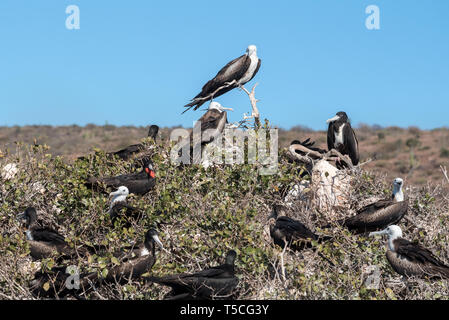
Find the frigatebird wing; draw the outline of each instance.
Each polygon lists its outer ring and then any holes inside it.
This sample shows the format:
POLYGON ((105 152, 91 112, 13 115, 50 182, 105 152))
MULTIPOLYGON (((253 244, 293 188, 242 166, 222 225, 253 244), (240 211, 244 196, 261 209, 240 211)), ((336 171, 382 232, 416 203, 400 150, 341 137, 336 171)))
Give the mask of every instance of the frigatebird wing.
POLYGON ((348 151, 348 154, 351 159, 353 165, 357 165, 359 161, 359 156, 358 141, 354 131, 349 123, 344 124, 343 133, 345 149, 348 151))
POLYGON ((201 141, 203 144, 213 141, 215 133, 221 133, 223 130, 227 121, 227 115, 226 111, 221 112, 214 109, 209 110, 198 120, 201 124, 201 128, 202 136, 201 141), (213 136, 211 136, 205 131, 210 129, 216 130, 213 136))
POLYGON ((207 82, 202 88, 202 91, 188 104, 184 107, 188 108, 181 113, 183 113, 195 106, 194 110, 196 110, 203 104, 210 99, 215 98, 231 90, 237 86, 237 84, 232 85, 222 89, 215 93, 214 97, 208 97, 218 89, 226 84, 231 82, 235 80, 237 81, 242 78, 245 73, 248 69, 251 63, 250 57, 245 54, 231 61, 227 64, 217 73, 215 77, 207 82), (202 98, 205 99, 198 100, 202 98))
POLYGON ((432 252, 418 244, 414 243, 402 238, 398 238, 393 241, 395 248, 395 252, 402 256, 406 257, 409 261, 421 263, 430 263, 438 267, 445 267, 444 263, 437 259, 432 253, 432 252))
POLYGON ((41 229, 36 229, 32 230, 32 234, 33 238, 34 241, 51 242, 55 244, 66 244, 64 236, 63 236, 54 230, 47 228, 39 228, 41 229))
POLYGON ((334 127, 334 123, 332 122, 330 122, 328 127, 327 136, 327 141, 328 151, 329 151, 334 148, 335 138, 335 136, 334 131, 335 131, 334 127))

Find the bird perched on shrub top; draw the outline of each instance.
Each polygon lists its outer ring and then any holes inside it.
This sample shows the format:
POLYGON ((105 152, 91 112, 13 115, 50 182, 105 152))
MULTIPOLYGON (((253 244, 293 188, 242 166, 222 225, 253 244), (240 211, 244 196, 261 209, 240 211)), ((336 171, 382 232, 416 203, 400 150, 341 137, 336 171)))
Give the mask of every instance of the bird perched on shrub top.
POLYGON ((183 113, 193 107, 196 110, 207 101, 216 98, 233 89, 241 86, 252 80, 260 68, 261 62, 257 55, 257 47, 254 45, 249 45, 245 54, 231 61, 220 70, 214 78, 209 81, 203 86, 202 90, 189 104, 185 105, 186 109, 183 113))
POLYGON ((155 183, 155 173, 152 162, 148 157, 142 160, 143 163, 141 172, 135 173, 124 174, 117 176, 113 177, 93 178, 89 178, 85 184, 88 188, 101 189, 101 186, 104 185, 110 188, 119 188, 120 186, 124 186, 128 188, 129 192, 134 194, 143 195, 150 191, 154 187, 155 183))

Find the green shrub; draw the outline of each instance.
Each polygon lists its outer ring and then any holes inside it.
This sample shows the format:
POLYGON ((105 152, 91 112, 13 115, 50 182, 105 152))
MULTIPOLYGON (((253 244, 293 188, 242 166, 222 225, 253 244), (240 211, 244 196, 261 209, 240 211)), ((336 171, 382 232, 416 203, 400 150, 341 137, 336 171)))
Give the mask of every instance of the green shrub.
POLYGON ((444 157, 445 158, 449 157, 449 150, 445 148, 441 148, 440 151, 440 157, 444 157))
MULTIPOLYGON (((74 245, 101 244, 108 248, 108 253, 64 262, 80 266, 84 270, 102 273, 116 263, 110 253, 140 241, 148 228, 156 226, 167 251, 157 250, 157 262, 148 273, 155 276, 194 271, 222 263, 226 250, 233 249, 237 251, 236 272, 240 280, 235 298, 242 299, 419 299, 449 296, 447 282, 410 281, 408 290, 387 284, 390 278, 400 278, 390 267, 385 256, 385 240, 353 235, 343 228, 337 226, 329 231, 333 241, 314 244, 314 248, 297 253, 287 251, 283 257, 288 280, 284 283, 279 279, 280 257, 281 250, 273 245, 268 232, 267 218, 274 203, 281 203, 286 191, 309 176, 300 177, 304 169, 294 163, 289 163, 281 151, 278 174, 268 176, 259 176, 256 165, 217 166, 206 169, 198 165, 176 166, 170 162, 170 146, 165 141, 152 146, 144 139, 146 147, 154 162, 157 180, 156 187, 145 196, 129 195, 128 202, 145 213, 145 217, 126 228, 120 225, 112 225, 108 214, 109 202, 107 194, 91 191, 83 185, 88 177, 115 175, 131 171, 133 161, 109 160, 102 149, 98 149, 84 161, 66 161, 62 157, 49 155, 47 147, 19 145, 16 154, 0 157, 0 168, 11 162, 17 163, 20 171, 11 181, 0 181, 0 290, 2 299, 27 299, 32 297, 29 291, 29 284, 37 270, 45 270, 60 262, 55 259, 47 259, 40 262, 30 262, 28 244, 14 215, 28 206, 35 206, 39 212, 39 219, 42 224, 57 229, 74 245), (364 287, 364 267, 377 265, 381 271, 381 290, 369 290, 364 287), (46 190, 42 194, 33 190, 32 185, 39 181, 46 190)), ((436 189, 415 190, 410 195, 410 207, 408 215, 413 222, 401 221, 405 238, 418 241, 436 253, 447 250, 447 237, 438 230, 447 230, 449 223, 445 210, 448 201, 434 193, 436 189), (419 233, 424 227, 426 234, 419 233)), ((350 197, 351 202, 341 215, 349 216, 360 203, 373 197, 382 198, 388 197, 391 191, 391 180, 362 170, 353 174, 353 186, 350 197)), ((162 299, 167 292, 166 288, 137 279, 125 285, 113 284, 98 287, 96 293, 89 293, 84 298, 127 299, 162 299)), ((321 219, 318 210, 311 202, 298 199, 294 202, 288 215, 303 222, 318 233, 323 232, 317 228, 327 222, 321 219)))

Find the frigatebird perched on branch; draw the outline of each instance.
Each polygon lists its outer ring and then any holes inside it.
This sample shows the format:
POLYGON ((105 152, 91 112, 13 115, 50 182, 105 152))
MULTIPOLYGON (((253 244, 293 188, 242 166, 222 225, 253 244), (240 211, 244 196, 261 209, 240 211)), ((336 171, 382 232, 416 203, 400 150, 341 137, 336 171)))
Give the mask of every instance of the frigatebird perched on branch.
MULTIPOLYGON (((307 138, 307 139, 301 142, 300 140, 294 140, 289 144, 292 145, 299 144, 309 149, 320 153, 321 154, 325 154, 327 151, 318 147, 314 147, 315 141, 310 141, 310 138, 307 138)), ((295 152, 300 154, 301 153, 296 150, 295 152)))
MULTIPOLYGON (((199 144, 202 147, 212 142, 219 137, 223 132, 225 128, 227 121, 227 114, 226 110, 232 110, 232 108, 228 108, 224 107, 219 103, 215 101, 212 101, 209 106, 208 110, 204 113, 198 121, 188 138, 188 139, 180 148, 178 153, 181 157, 182 152, 188 152, 189 149, 190 161, 191 163, 195 163, 194 155, 194 147, 199 144), (196 137, 195 130, 198 130, 199 126, 201 136, 196 137)), ((202 149, 201 152, 202 155, 202 149)))
MULTIPOLYGON (((132 218, 137 219, 142 218, 143 214, 139 209, 132 206, 127 203, 126 199, 129 194, 129 189, 125 186, 121 186, 115 191, 110 193, 109 196, 112 197, 109 212, 113 224, 115 223, 116 219, 122 217, 126 219, 132 218)), ((131 224, 127 223, 126 225, 128 226, 131 224)))
MULTIPOLYGON (((346 113, 341 111, 337 113, 334 117, 326 121, 329 125, 327 135, 327 140, 328 150, 335 149, 343 155, 347 155, 350 157, 351 161, 354 166, 359 163, 359 158, 358 141, 349 121, 348 117, 346 113)), ((342 167, 337 160, 337 167, 341 168, 342 167)))
POLYGON ((257 47, 254 45, 249 45, 245 54, 231 61, 220 70, 214 78, 210 80, 203 86, 202 90, 189 104, 185 105, 186 109, 183 113, 193 107, 196 110, 207 101, 214 99, 235 88, 242 86, 254 78, 260 67, 261 61, 257 55, 257 47))
MULTIPOLYGON (((128 160, 132 155, 141 151, 143 151, 145 145, 141 144, 134 144, 115 152, 111 152, 106 154, 109 158, 113 158, 115 155, 123 160, 128 160)), ((155 142, 157 137, 157 136, 159 129, 160 128, 156 125, 151 125, 148 132, 148 137, 152 138, 155 142)), ((89 157, 87 156, 82 156, 77 158, 77 160, 85 160, 89 157)))
POLYGON ((129 192, 134 194, 143 195, 150 191, 154 187, 155 183, 155 173, 152 162, 147 156, 142 161, 143 165, 142 167, 142 171, 136 173, 124 174, 117 176, 113 177, 93 178, 89 178, 85 185, 89 188, 100 189, 103 184, 107 187, 114 188, 119 188, 120 186, 124 186, 128 188, 129 192))
POLYGON ((30 246, 30 254, 32 258, 37 259, 49 258, 53 256, 60 255, 63 257, 71 257, 80 254, 84 255, 88 252, 83 248, 76 250, 69 245, 65 240, 64 236, 52 229, 47 227, 39 227, 37 224, 37 210, 33 207, 29 207, 23 212, 18 214, 17 218, 25 222, 27 240, 30 246))
POLYGON ((388 261, 396 272, 404 276, 414 276, 434 278, 442 278, 449 279, 449 266, 446 265, 432 254, 432 252, 418 244, 414 243, 402 238, 402 231, 400 227, 396 225, 392 225, 381 231, 370 233, 370 236, 381 235, 388 235, 388 249, 386 255, 388 261))
MULTIPOLYGON (((134 154, 139 152, 143 150, 144 146, 142 143, 138 144, 131 145, 125 148, 118 151, 112 153, 108 153, 108 156, 116 156, 123 160, 127 160, 134 154)), ((148 132, 148 137, 152 138, 155 142, 159 128, 157 125, 151 125, 148 132)))
POLYGON ((275 205, 271 214, 267 220, 274 219, 274 224, 270 224, 270 234, 275 244, 283 248, 287 245, 290 248, 294 251, 298 251, 303 249, 312 247, 312 241, 314 240, 318 242, 329 240, 331 239, 331 237, 325 236, 320 236, 312 232, 312 231, 299 221, 285 216, 278 216, 278 211, 281 210, 281 206, 275 205))
POLYGON ((201 125, 201 144, 206 144, 212 142, 217 135, 223 132, 224 129, 227 122, 227 114, 226 110, 233 110, 230 108, 223 107, 219 102, 212 101, 209 106, 207 111, 198 121, 201 125))
POLYGON ((120 264, 109 269, 107 275, 103 280, 110 283, 126 283, 130 279, 136 279, 151 269, 156 261, 155 244, 157 244, 160 248, 164 249, 163 245, 158 236, 158 233, 153 227, 146 232, 144 242, 135 246, 134 248, 124 248, 120 254, 113 254, 120 262, 120 264))
MULTIPOLYGON (((407 212, 408 208, 408 200, 404 198, 404 195, 402 190, 403 184, 403 180, 400 178, 395 178, 393 182, 393 190, 391 198, 377 201, 360 209, 355 216, 338 221, 337 224, 343 225, 351 231, 357 234, 383 229, 390 225, 398 223, 404 216, 407 212)), ((332 224, 328 224, 322 228, 329 228, 332 224)))

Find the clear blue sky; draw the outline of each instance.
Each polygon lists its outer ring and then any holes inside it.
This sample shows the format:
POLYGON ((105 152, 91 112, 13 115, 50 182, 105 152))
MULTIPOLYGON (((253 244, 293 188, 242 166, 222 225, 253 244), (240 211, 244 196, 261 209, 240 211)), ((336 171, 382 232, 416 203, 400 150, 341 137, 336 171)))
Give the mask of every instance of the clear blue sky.
MULTIPOLYGON (((259 72, 248 88, 258 81, 257 94, 261 116, 286 129, 299 124, 316 129, 326 129, 326 120, 342 109, 346 111, 355 125, 361 123, 406 126, 416 125, 424 129, 447 126, 449 121, 449 1, 378 0, 236 1, 151 1, 49 0, 43 1, 1 0, 0 8, 0 125, 48 124, 53 125, 84 124, 146 125, 155 123, 161 126, 182 125, 188 127, 202 115, 201 111, 190 111, 182 115, 183 106, 200 91, 202 85, 230 60, 243 54, 248 44, 256 44, 262 64, 259 72), (375 3, 380 9, 380 30, 367 30, 365 26, 365 7, 375 3), (70 3, 80 7, 80 30, 69 30, 65 28, 66 8, 70 3)), ((229 116, 231 121, 239 120, 244 112, 250 112, 249 98, 242 92, 235 90, 217 99, 222 105, 235 108, 229 116)))

